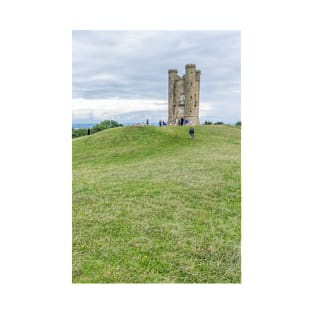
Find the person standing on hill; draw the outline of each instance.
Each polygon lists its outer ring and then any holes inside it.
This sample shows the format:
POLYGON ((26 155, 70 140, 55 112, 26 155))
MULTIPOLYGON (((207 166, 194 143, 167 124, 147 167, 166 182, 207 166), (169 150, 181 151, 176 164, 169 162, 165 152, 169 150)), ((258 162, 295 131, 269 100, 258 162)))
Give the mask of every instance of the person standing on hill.
POLYGON ((194 138, 194 129, 195 128, 191 127, 190 126, 189 131, 190 140, 193 140, 194 138))

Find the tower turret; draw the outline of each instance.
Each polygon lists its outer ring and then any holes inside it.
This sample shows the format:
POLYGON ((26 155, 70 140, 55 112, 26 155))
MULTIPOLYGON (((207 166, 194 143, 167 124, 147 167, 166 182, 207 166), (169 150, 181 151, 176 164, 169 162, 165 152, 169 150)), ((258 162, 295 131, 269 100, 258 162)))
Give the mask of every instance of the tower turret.
POLYGON ((198 92, 196 84, 196 65, 194 64, 189 64, 185 65, 185 67, 186 72, 185 77, 185 117, 188 121, 192 121, 194 124, 198 124, 199 122, 198 116, 196 108, 197 92, 198 92))
POLYGON ((200 83, 200 79, 201 71, 200 70, 196 70, 196 81, 199 81, 200 83))
POLYGON ((168 125, 172 123, 175 118, 174 116, 175 112, 175 82, 177 74, 177 69, 169 69, 168 72, 168 125))
POLYGON ((200 123, 199 118, 199 108, 200 90, 200 80, 201 72, 200 70, 196 70, 196 76, 195 89, 196 93, 195 100, 194 109, 193 107, 194 116, 197 116, 198 122, 196 123, 200 123))

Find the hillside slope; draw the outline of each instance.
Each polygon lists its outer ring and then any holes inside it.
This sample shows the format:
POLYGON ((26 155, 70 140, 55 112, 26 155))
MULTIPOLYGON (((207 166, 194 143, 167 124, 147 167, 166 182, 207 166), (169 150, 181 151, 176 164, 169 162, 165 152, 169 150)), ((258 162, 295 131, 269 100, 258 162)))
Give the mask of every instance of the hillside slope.
POLYGON ((87 137, 73 139, 73 282, 105 283, 110 282, 139 283, 148 282, 222 283, 227 282, 239 283, 241 278, 240 265, 241 192, 240 187, 240 128, 228 126, 195 126, 195 141, 188 140, 188 127, 125 127, 106 130, 87 137))

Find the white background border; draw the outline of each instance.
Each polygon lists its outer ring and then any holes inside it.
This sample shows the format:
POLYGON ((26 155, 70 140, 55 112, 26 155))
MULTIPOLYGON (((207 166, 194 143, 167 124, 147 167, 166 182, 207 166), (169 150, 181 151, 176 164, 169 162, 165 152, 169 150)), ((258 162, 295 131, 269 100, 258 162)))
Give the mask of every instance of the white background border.
POLYGON ((312 150, 312 127, 311 122, 313 57, 311 12, 308 1, 160 1, 156 2, 146 1, 58 1, 50 2, 30 1, 9 2, 1 7, 1 105, 2 137, 1 168, 2 186, 0 227, 1 235, 1 312, 93 312, 97 311, 122 312, 193 312, 206 310, 215 312, 312 312, 312 303, 309 299, 312 279, 312 150), (242 131, 243 233, 242 250, 243 260, 242 285, 71 285, 71 41, 72 29, 148 29, 241 30, 242 54, 242 131))

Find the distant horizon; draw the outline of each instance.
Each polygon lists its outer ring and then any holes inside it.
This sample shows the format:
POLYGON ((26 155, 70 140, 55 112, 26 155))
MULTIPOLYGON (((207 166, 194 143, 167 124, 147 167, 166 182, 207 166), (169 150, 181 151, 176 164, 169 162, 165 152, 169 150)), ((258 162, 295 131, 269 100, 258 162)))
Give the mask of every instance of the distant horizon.
MULTIPOLYGON (((85 122, 72 122, 72 128, 90 128, 97 124, 101 122, 105 120, 100 120, 99 121, 85 122)), ((124 126, 129 126, 133 125, 137 123, 145 123, 147 122, 143 120, 141 121, 132 122, 130 121, 125 121, 125 122, 117 120, 114 120, 115 121, 123 125, 124 126)), ((238 122, 241 122, 241 120, 240 120, 233 122, 228 122, 217 120, 218 121, 207 120, 206 121, 214 123, 221 122, 226 125, 234 125, 238 122)), ((149 119, 149 125, 156 126, 158 126, 159 122, 160 121, 150 121, 149 119)), ((205 121, 201 121, 200 125, 203 125, 205 121)), ((164 121, 167 123, 167 122, 165 119, 164 121)), ((106 120, 110 120, 108 119, 104 119, 106 120)), ((113 119, 111 119, 112 120, 113 122, 113 119)))

